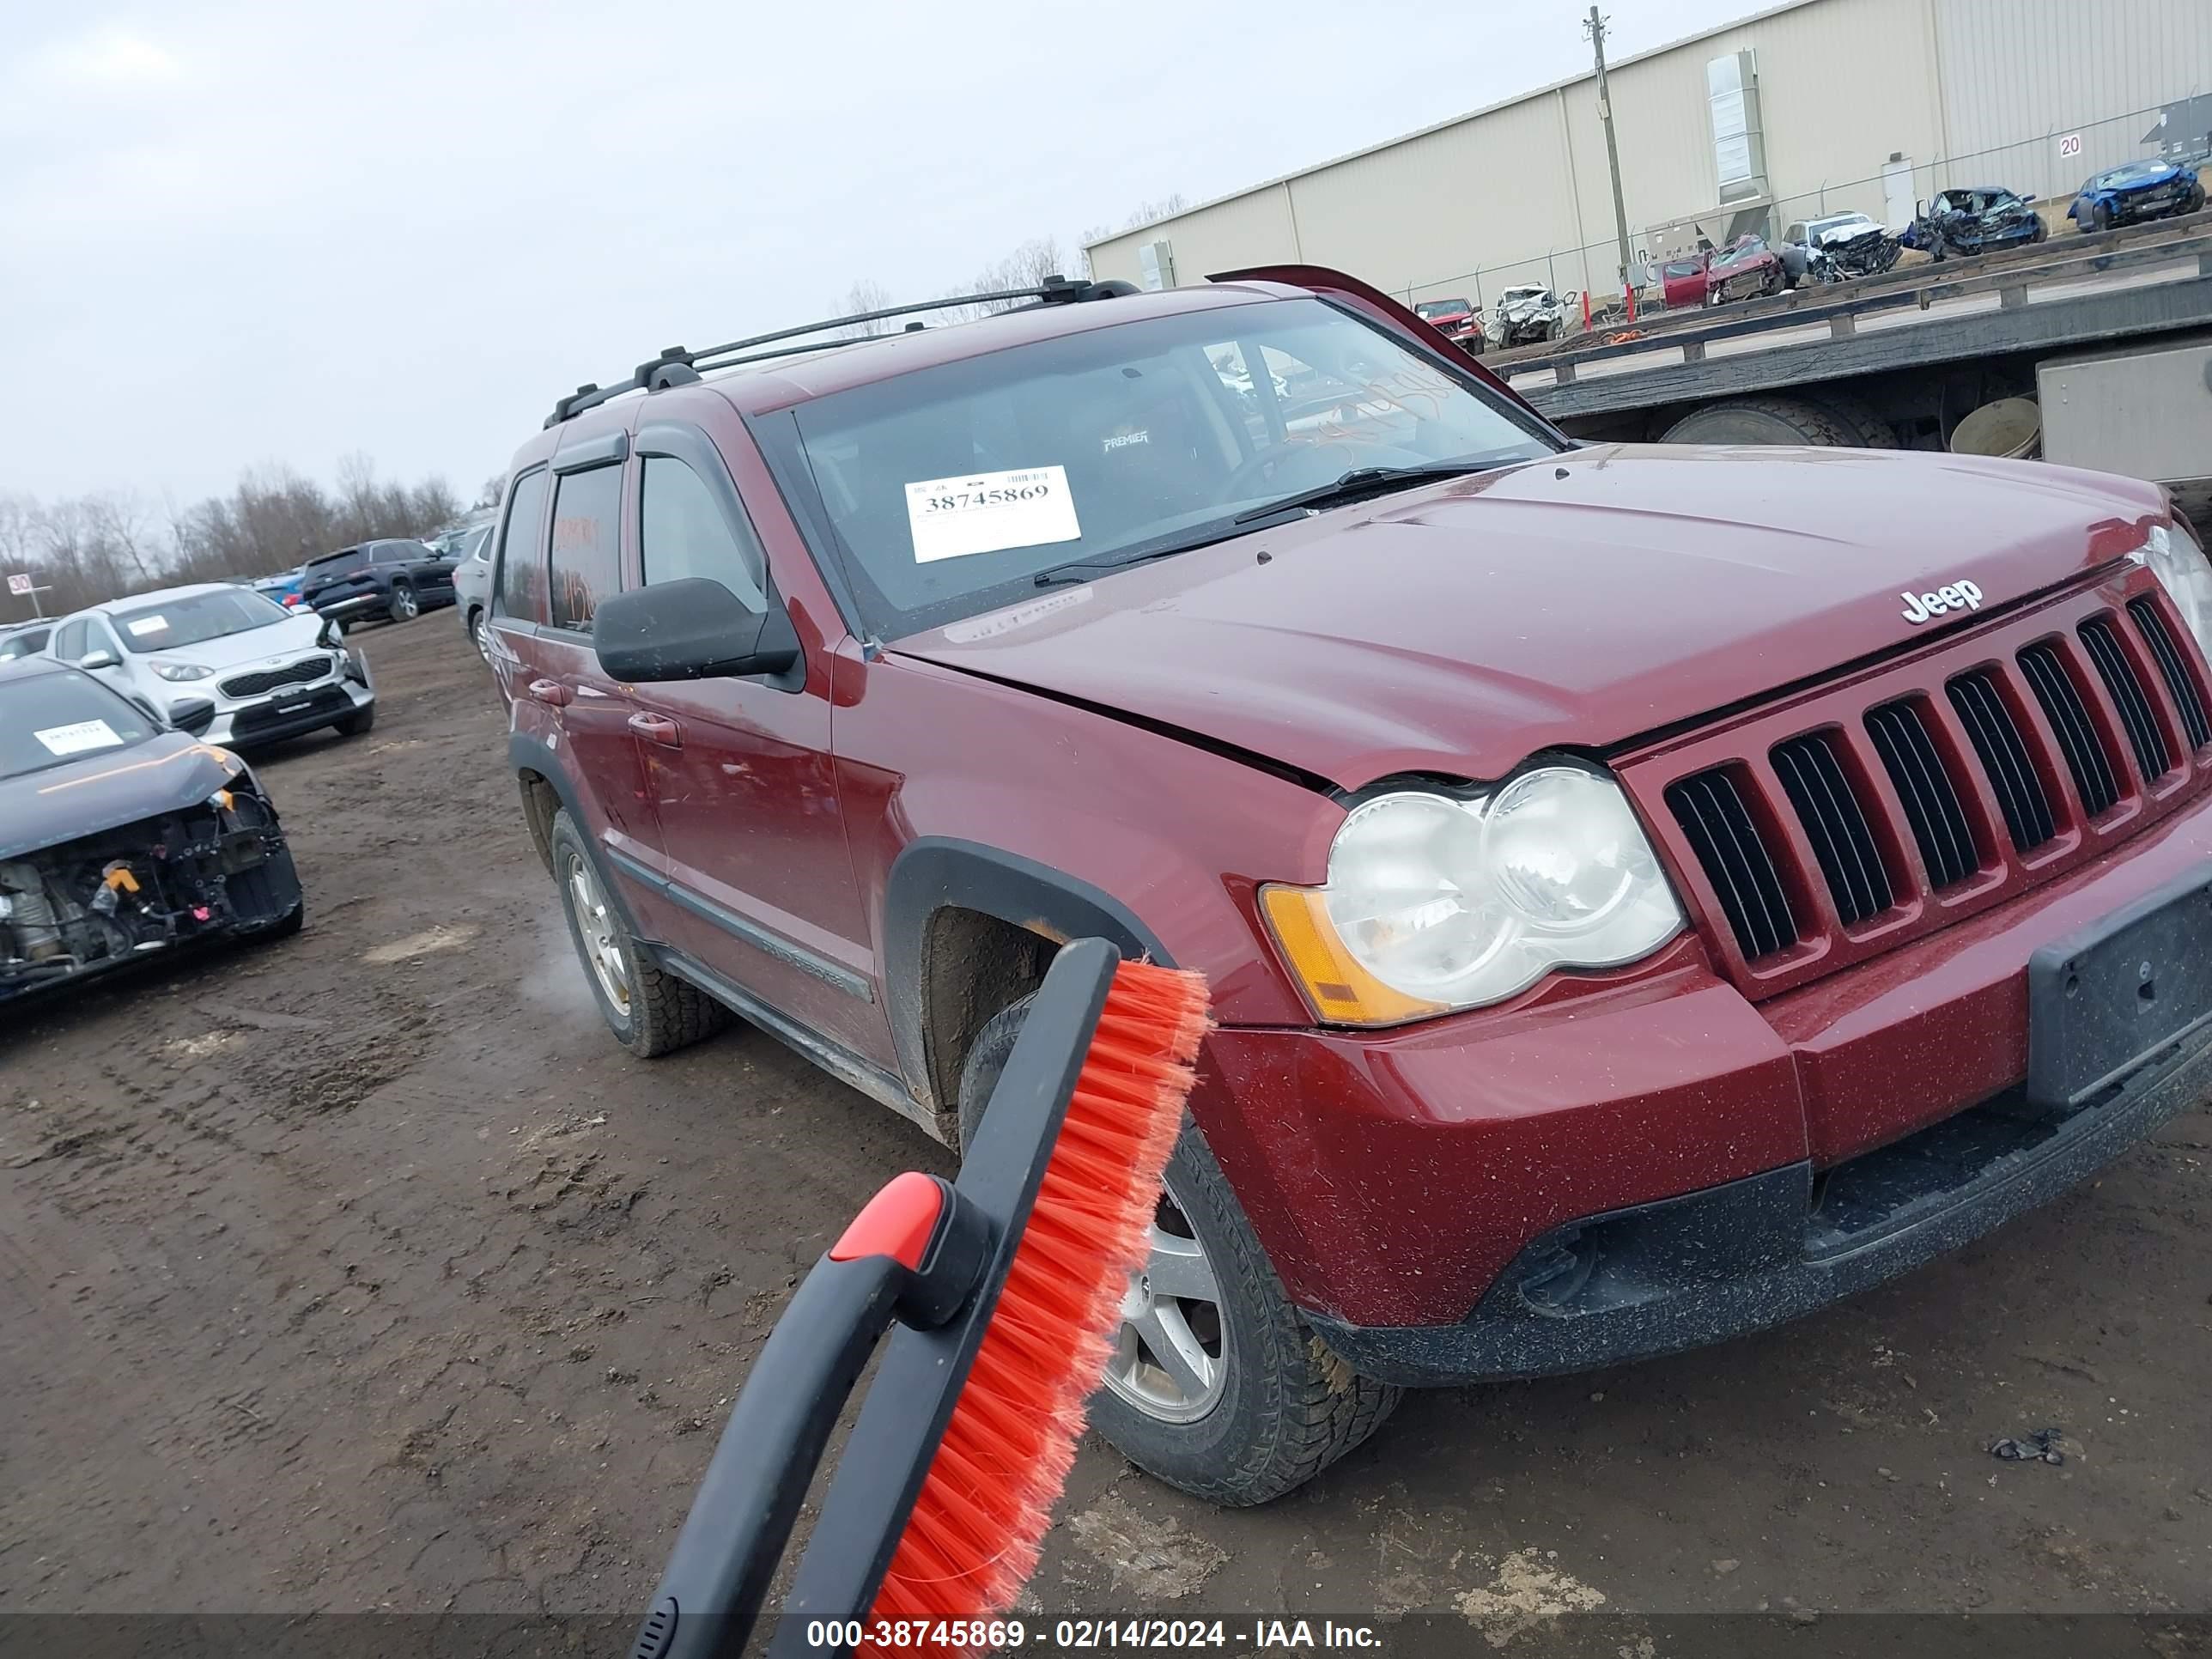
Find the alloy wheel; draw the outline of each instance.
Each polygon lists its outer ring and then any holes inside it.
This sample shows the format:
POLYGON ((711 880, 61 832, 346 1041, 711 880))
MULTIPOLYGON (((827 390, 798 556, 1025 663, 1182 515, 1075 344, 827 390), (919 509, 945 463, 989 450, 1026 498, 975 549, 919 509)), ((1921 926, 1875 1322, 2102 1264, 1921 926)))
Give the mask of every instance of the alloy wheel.
POLYGON ((471 630, 472 640, 480 655, 488 665, 491 661, 488 617, 480 610, 474 617, 471 630))
POLYGON ((389 607, 392 618, 397 621, 412 620, 418 613, 419 607, 412 588, 404 584, 393 587, 389 607))
POLYGON ((1163 1194, 1151 1232, 1149 1260, 1130 1282, 1121 1309, 1122 1321, 1103 1381, 1111 1391, 1147 1415, 1167 1423, 1193 1423, 1210 1413, 1224 1392, 1229 1361, 1229 1329, 1221 1308, 1223 1294, 1215 1271, 1170 1185, 1163 1194))
POLYGON ((613 918, 590 866, 581 855, 571 854, 568 860, 568 880, 570 902, 582 943, 586 962, 610 1006, 625 1019, 629 1016, 631 995, 629 968, 613 918))

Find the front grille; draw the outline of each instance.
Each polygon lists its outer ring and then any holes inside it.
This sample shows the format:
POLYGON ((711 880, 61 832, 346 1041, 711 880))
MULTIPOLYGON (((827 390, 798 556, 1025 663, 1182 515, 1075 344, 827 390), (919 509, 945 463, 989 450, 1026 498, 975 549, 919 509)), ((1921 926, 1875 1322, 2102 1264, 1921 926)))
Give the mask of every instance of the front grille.
POLYGON ((222 691, 229 697, 240 698, 260 696, 288 685, 307 684, 327 676, 331 671, 330 659, 325 657, 305 658, 278 668, 242 674, 219 682, 222 691))
POLYGON ((2148 783, 2165 777, 2173 764, 2148 693, 2118 637, 2112 620, 2100 617, 2082 624, 2079 635, 2120 715, 2137 763, 2139 776, 2148 783))
POLYGON ((1773 766, 1806 830, 1844 926, 1851 926, 1891 906, 1893 892, 1868 813, 1838 758, 1831 733, 1817 732, 1788 741, 1771 750, 1773 766))
POLYGON ((2093 817, 2107 811, 2121 797, 2111 760, 2090 714, 2087 704, 2057 643, 2045 641, 2021 651, 2018 661, 2057 738, 2085 811, 2093 817))
POLYGON ((2193 644, 2153 593, 2141 591, 2115 610, 2108 591, 2087 592, 1973 631, 1959 650, 1922 653, 1705 735, 1676 741, 1622 765, 1625 781, 1653 811, 1649 815, 1701 902, 1727 924, 1747 977, 1760 989, 1782 989, 1965 915, 2094 855, 2212 785, 2212 764, 2198 758, 2212 741, 2212 693, 2193 644), (1816 898, 1824 890, 1833 899, 1833 921, 1816 898))
POLYGON ((2193 750, 2212 743, 2212 720, 2208 720, 2205 702, 2154 601, 2145 596, 2129 602, 2127 611, 2158 664, 2160 674, 2179 711, 2189 747, 2193 750))
POLYGON ((1998 677, 1990 671, 1978 671, 1951 681, 1947 690, 1998 801, 2014 848, 2023 856, 2051 842, 2058 833, 2051 799, 2028 751, 2021 725, 2001 689, 1998 677))
POLYGON ((1780 952, 1798 942, 1800 933, 1765 835, 1753 819, 1735 775, 1724 769, 1676 782, 1667 793, 1686 835, 1715 887, 1731 926, 1747 956, 1755 957, 1780 952))
POLYGON ((1929 732, 1926 706, 1917 699, 1884 705, 1868 713, 1866 725, 1905 812, 1933 889, 1939 891, 1965 880, 1980 867, 1972 828, 1950 773, 1929 732))

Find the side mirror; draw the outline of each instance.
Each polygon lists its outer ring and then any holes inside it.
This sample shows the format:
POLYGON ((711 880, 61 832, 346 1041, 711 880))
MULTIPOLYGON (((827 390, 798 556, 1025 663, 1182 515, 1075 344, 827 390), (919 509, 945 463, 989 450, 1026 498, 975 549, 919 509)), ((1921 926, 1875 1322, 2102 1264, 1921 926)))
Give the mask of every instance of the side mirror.
POLYGON ((337 617, 322 617, 317 640, 318 644, 325 648, 337 648, 342 643, 345 632, 343 622, 337 617))
POLYGON ((649 683, 784 674, 799 664, 799 642, 788 615, 770 590, 768 611, 753 611, 721 583, 704 578, 689 578, 626 592, 601 601, 593 615, 592 646, 602 669, 619 683, 649 683))
POLYGON ((77 659, 76 666, 87 670, 102 670, 118 666, 118 659, 110 652, 103 648, 91 651, 77 659))
POLYGON ((212 726, 216 711, 214 702, 205 699, 185 699, 171 702, 166 722, 173 727, 195 736, 203 734, 212 726))

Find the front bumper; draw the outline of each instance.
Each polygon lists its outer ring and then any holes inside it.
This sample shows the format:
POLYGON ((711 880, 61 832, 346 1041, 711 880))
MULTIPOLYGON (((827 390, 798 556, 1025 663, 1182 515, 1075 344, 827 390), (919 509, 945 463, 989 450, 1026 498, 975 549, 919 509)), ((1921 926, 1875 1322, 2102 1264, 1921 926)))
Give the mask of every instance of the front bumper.
POLYGON ((2078 934, 2212 863, 2212 798, 2203 798, 2096 860, 2002 904, 1758 1006, 1718 976, 1697 939, 1680 939, 1642 971, 1566 995, 1558 982, 1503 1008, 1375 1033, 1224 1027, 1212 1036, 1192 1109, 1289 1296, 1357 1366, 1383 1377, 1432 1382, 1567 1370, 1682 1347, 1779 1322, 1916 1265, 2050 1197, 2212 1089, 2212 1063, 2199 1050, 2148 1062, 2121 1095, 2065 1121, 2002 1133, 2027 1073, 2027 963, 2039 949, 2078 934), (1906 1164, 1940 1155, 1947 1171, 1894 1214, 1855 1192, 1894 1192, 1906 1164))
POLYGON ((327 726, 374 704, 376 691, 365 660, 353 657, 343 672, 323 682, 288 688, 265 696, 246 700, 220 699, 214 720, 202 733, 206 742, 222 746, 241 746, 274 742, 327 726))
POLYGON ((387 595, 377 592, 368 592, 340 599, 312 602, 312 606, 319 616, 343 620, 370 614, 384 614, 388 611, 390 601, 387 595))
POLYGON ((1324 1316, 1307 1316, 1324 1339, 1359 1372, 1408 1387, 1571 1373, 1676 1352, 1765 1329, 1894 1278, 1966 1243, 2075 1186, 2166 1122, 2212 1095, 2212 1039, 2201 1037, 2145 1065, 2112 1097, 2054 1124, 2025 1110, 2015 1091, 1819 1176, 1806 1161, 1668 1200, 1587 1218, 1534 1240, 1463 1322, 1443 1327, 1361 1328, 1324 1316))

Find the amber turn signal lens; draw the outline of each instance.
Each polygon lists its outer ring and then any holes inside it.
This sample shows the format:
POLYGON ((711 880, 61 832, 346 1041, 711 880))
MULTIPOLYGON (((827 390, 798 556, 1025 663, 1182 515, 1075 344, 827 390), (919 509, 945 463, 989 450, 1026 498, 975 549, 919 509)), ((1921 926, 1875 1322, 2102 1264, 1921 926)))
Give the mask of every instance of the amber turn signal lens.
POLYGON ((1395 1024, 1446 1012, 1449 1005, 1409 996, 1382 983, 1358 963, 1341 943, 1327 913, 1322 892, 1297 886, 1273 884, 1259 889, 1260 903, 1277 942, 1314 1012, 1324 1021, 1340 1024, 1373 1025, 1395 1024))

